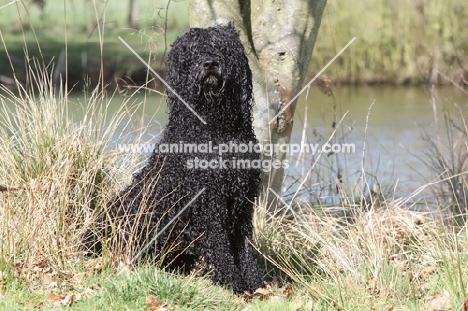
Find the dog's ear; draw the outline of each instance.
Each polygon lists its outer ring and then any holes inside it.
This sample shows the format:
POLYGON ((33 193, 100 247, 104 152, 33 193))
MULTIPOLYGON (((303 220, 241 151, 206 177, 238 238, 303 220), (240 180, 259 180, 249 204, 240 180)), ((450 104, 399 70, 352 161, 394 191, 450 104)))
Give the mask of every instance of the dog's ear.
POLYGON ((252 126, 252 111, 253 97, 252 74, 247 59, 244 54, 245 60, 245 67, 243 67, 244 75, 242 80, 240 84, 241 85, 240 102, 242 119, 243 127, 248 126, 252 126))
POLYGON ((197 82, 192 70, 191 66, 193 55, 201 52, 202 46, 193 43, 201 40, 202 34, 205 30, 201 28, 191 28, 191 29, 176 39, 172 45, 166 61, 166 81, 172 90, 166 88, 166 93, 168 97, 168 109, 170 114, 181 113, 180 109, 188 109, 180 103, 179 97, 190 103, 194 93, 193 89, 197 82))
POLYGON ((251 125, 252 117, 253 90, 252 79, 252 74, 245 51, 239 36, 239 32, 234 28, 232 24, 229 24, 225 29, 227 40, 230 40, 229 45, 231 50, 229 54, 232 55, 231 68, 231 91, 230 98, 234 99, 241 111, 240 112, 242 119, 243 126, 251 125))

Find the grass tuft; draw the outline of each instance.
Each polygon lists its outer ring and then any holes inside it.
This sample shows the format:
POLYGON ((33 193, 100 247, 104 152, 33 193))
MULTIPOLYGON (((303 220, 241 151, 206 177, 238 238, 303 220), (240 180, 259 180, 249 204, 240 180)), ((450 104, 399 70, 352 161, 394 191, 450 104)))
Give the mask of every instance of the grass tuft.
POLYGON ((68 271, 80 262, 77 248, 86 223, 91 221, 94 210, 105 203, 117 187, 119 174, 123 174, 122 159, 116 152, 108 150, 117 133, 121 131, 124 119, 130 112, 121 110, 109 118, 106 112, 111 99, 97 91, 93 91, 81 108, 85 110, 84 118, 80 120, 73 120, 73 103, 69 102, 67 94, 54 89, 51 74, 33 62, 29 66, 30 85, 24 86, 18 83, 18 94, 2 88, 6 95, 0 98, 0 144, 3 148, 0 154, 0 177, 1 183, 11 187, 11 191, 2 192, 0 199, 0 228, 1 232, 0 257, 3 266, 1 270, 7 273, 15 273, 21 265, 20 274, 29 274, 31 268, 38 265, 46 266, 58 271, 68 271))

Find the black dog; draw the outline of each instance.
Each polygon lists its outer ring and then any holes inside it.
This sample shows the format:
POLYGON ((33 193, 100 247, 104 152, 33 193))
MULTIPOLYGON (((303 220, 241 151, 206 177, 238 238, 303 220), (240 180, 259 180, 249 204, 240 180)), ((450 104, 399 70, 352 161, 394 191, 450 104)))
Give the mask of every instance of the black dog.
POLYGON ((169 114, 169 120, 161 140, 144 168, 134 176, 133 182, 108 206, 105 214, 101 215, 94 229, 85 236, 85 245, 95 252, 101 251, 102 245, 98 240, 107 234, 103 219, 113 218, 115 236, 120 249, 130 250, 131 256, 139 256, 141 251, 163 261, 166 266, 187 271, 201 265, 209 271, 213 281, 231 288, 236 292, 251 291, 263 286, 263 277, 251 245, 252 233, 253 202, 259 189, 260 168, 251 164, 260 162, 259 155, 250 148, 257 142, 252 125, 252 75, 238 33, 232 25, 203 28, 193 28, 175 41, 168 56, 166 81, 173 90, 167 90, 169 114), (220 154, 216 146, 230 146, 228 152, 220 154), (211 146, 212 150, 201 149, 211 146), (244 149, 250 144, 249 150, 244 149))

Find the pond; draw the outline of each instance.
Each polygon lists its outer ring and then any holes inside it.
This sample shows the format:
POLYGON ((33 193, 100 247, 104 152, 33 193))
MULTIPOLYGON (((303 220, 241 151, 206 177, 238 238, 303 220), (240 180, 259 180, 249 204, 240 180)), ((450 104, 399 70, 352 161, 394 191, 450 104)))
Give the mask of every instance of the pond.
MULTIPOLYGON (((336 188, 336 179, 340 179, 344 188, 351 189, 359 182, 364 167, 367 182, 407 195, 420 186, 434 179, 434 173, 422 162, 427 159, 427 146, 422 136, 425 132, 435 141, 447 142, 447 137, 445 127, 444 110, 448 110, 461 121, 461 114, 466 115, 468 96, 454 87, 437 87, 435 105, 432 104, 430 92, 424 87, 358 86, 334 86, 332 98, 324 95, 316 88, 312 87, 309 93, 302 96, 297 106, 291 143, 298 144, 305 142, 323 145, 331 136, 335 129, 332 125, 336 124, 336 132, 329 142, 337 144, 352 144, 355 148, 349 153, 323 154, 319 158, 317 154, 292 155, 288 158, 290 166, 286 171, 285 192, 290 194, 296 190, 303 179, 307 178, 307 183, 301 186, 302 190, 328 188, 330 193, 336 188)), ((167 120, 165 99, 160 96, 142 96, 133 96, 127 104, 145 101, 132 117, 132 129, 136 130, 142 125, 147 125, 142 143, 155 144, 167 120)), ((108 109, 109 116, 122 107, 124 99, 117 95, 110 102, 108 109)), ((82 94, 73 94, 69 99, 71 107, 83 101, 82 94)), ((83 110, 75 108, 70 109, 76 118, 80 118, 83 110)), ((117 140, 113 148, 122 143, 132 143, 117 140)), ((119 138, 119 132, 114 137, 119 138)))
MULTIPOLYGON (((378 185, 382 188, 391 188, 401 195, 407 195, 422 185, 434 180, 434 172, 423 162, 428 160, 427 152, 428 148, 423 136, 425 132, 433 141, 446 145, 447 133, 445 126, 444 111, 448 111, 460 124, 462 120, 461 114, 466 116, 468 97, 455 87, 440 87, 435 90, 433 103, 429 90, 423 86, 415 87, 369 86, 339 86, 334 88, 334 97, 327 97, 314 88, 307 98, 303 98, 299 103, 296 112, 292 142, 300 142, 303 138, 304 120, 307 120, 306 137, 311 141, 327 138, 333 131, 332 125, 345 116, 341 124, 337 126, 337 133, 334 142, 345 142, 354 144, 355 152, 347 154, 334 154, 331 160, 319 162, 326 167, 315 166, 314 171, 333 171, 334 176, 343 175, 344 185, 353 186, 362 175, 362 168, 366 170, 367 182, 378 185)), ((304 168, 299 165, 290 174, 294 176, 303 175, 304 168)), ((328 179, 316 175, 314 181, 328 179)))

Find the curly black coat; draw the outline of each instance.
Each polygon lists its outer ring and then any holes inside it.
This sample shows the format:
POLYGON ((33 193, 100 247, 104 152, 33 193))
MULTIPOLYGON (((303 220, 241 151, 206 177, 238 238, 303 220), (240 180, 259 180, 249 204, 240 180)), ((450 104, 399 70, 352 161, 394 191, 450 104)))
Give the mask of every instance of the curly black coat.
MULTIPOLYGON (((173 90, 167 90, 169 119, 161 140, 144 168, 134 176, 133 182, 107 207, 107 215, 117 220, 119 246, 130 250, 134 256, 151 241, 145 252, 162 260, 166 266, 187 271, 194 267, 202 265, 208 270, 213 281, 231 288, 236 292, 251 291, 263 286, 262 272, 258 265, 252 245, 252 232, 253 202, 257 195, 260 179, 260 170, 240 164, 239 160, 259 161, 259 154, 251 151, 243 152, 233 149, 221 156, 216 149, 209 152, 180 152, 162 153, 159 147, 183 143, 202 145, 210 143, 213 147, 222 144, 230 144, 235 147, 241 144, 257 143, 252 124, 252 75, 238 33, 232 25, 206 28, 193 28, 175 41, 168 56, 166 81, 173 90), (206 123, 205 125, 180 99, 181 97, 206 123), (204 168, 208 162, 215 167, 221 160, 223 168, 204 168), (202 193, 182 212, 183 208, 203 189, 202 193)), ((103 235, 104 225, 85 238, 85 244, 97 251, 101 249, 101 241, 91 246, 96 236, 103 235)))

